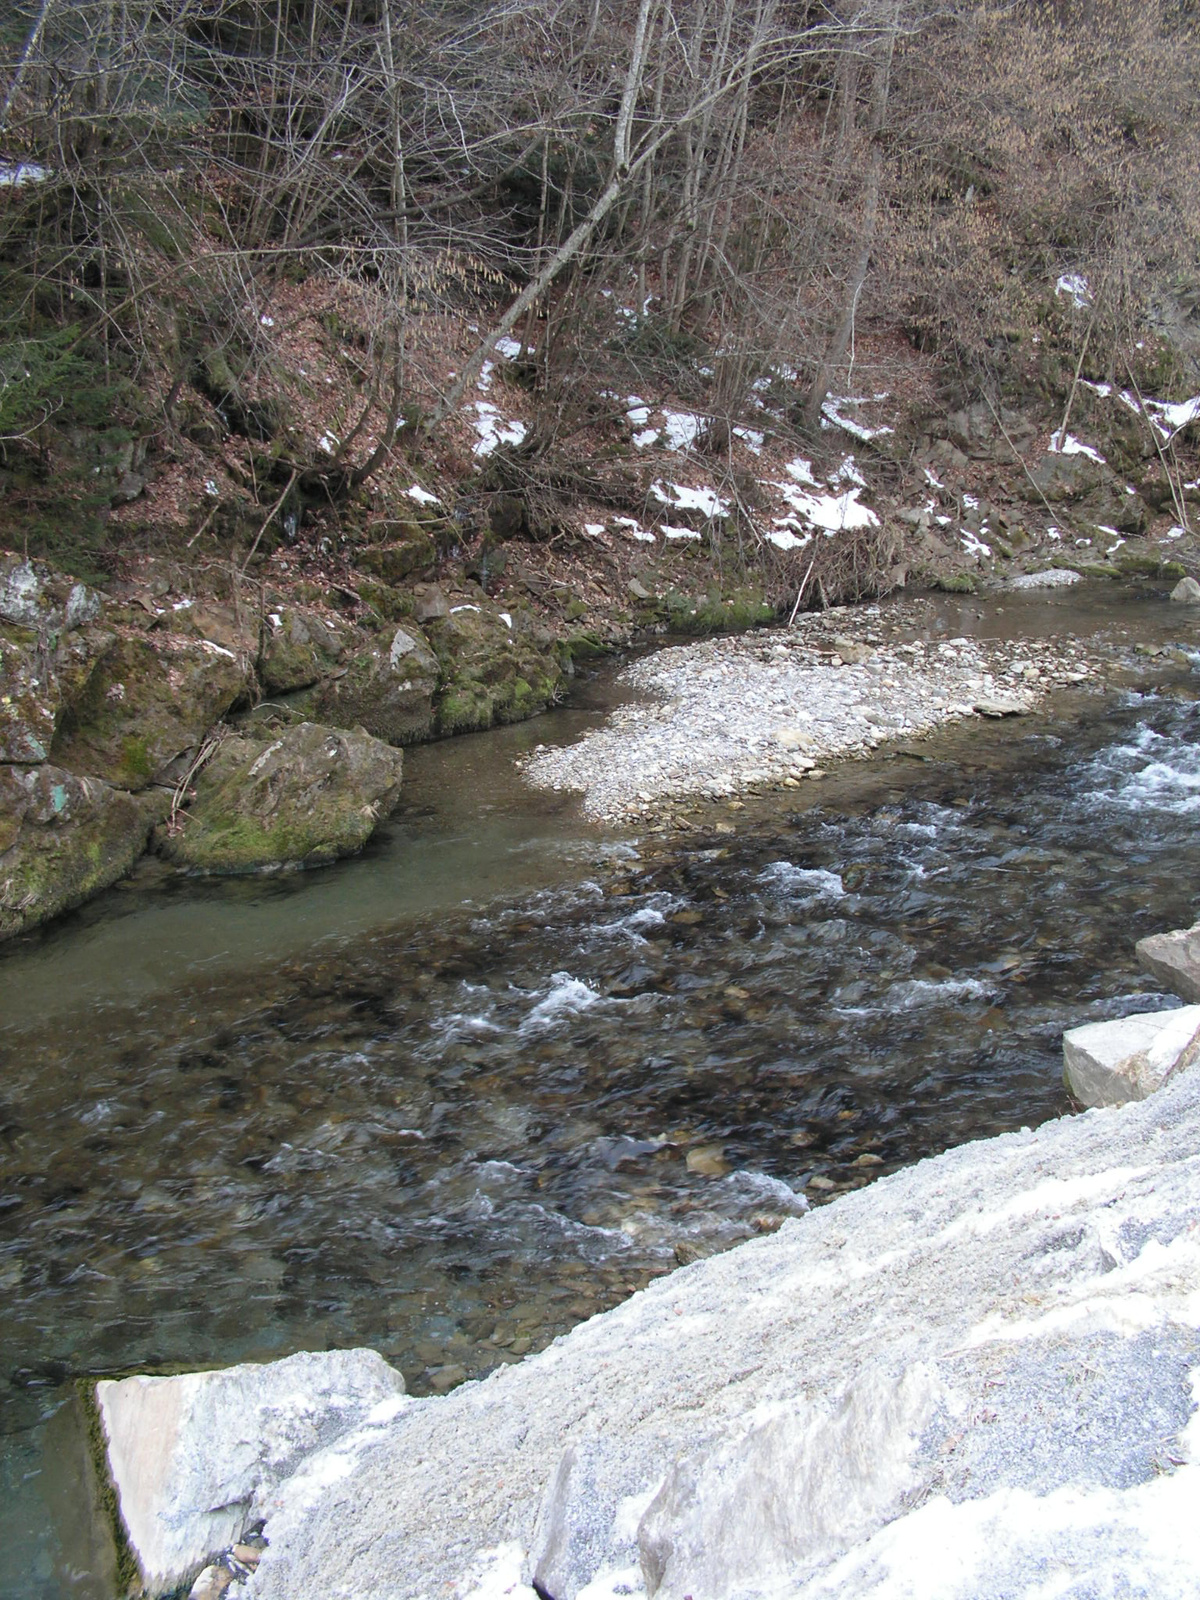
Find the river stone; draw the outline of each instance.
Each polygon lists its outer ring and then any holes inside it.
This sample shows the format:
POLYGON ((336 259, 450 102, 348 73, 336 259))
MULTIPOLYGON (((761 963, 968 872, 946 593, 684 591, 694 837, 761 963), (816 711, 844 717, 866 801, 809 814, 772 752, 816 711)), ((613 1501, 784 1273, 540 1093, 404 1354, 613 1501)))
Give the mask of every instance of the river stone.
POLYGON ((1181 579, 1170 593, 1171 602, 1194 605, 1200 603, 1200 583, 1195 578, 1188 576, 1181 579))
POLYGON ((294 608, 268 613, 265 619, 259 653, 258 674, 267 694, 281 694, 310 687, 328 672, 344 655, 346 641, 335 627, 317 614, 294 608))
POLYGON ((22 932, 80 904, 125 875, 145 849, 151 826, 163 803, 160 797, 138 798, 95 779, 86 779, 44 762, 37 766, 0 765, 0 940, 22 932))
POLYGON ((1073 569, 1065 568, 1052 568, 1042 571, 1018 575, 1009 581, 1008 587, 1013 590, 1028 590, 1071 586, 1081 581, 1081 574, 1073 569))
POLYGON ((272 737, 226 737, 195 781, 195 798, 172 830, 160 827, 155 841, 160 854, 181 867, 198 872, 233 874, 322 865, 361 849, 382 818, 393 810, 399 798, 403 758, 401 752, 360 730, 336 730, 306 721, 272 737))
POLYGON ((1138 941, 1136 947, 1137 958, 1142 968, 1186 1002, 1200 1004, 1200 922, 1189 929, 1149 936, 1138 941))
POLYGON ((200 745, 206 733, 245 691, 250 679, 250 662, 211 641, 155 632, 152 636, 128 635, 117 639, 94 661, 75 699, 62 716, 51 752, 54 762, 82 775, 96 775, 119 788, 137 791, 149 785, 176 756, 200 745))
POLYGON ((439 682, 439 664, 422 632, 411 623, 396 629, 380 643, 361 648, 345 661, 341 670, 318 688, 315 707, 320 719, 340 728, 361 727, 376 738, 398 746, 426 740, 434 726, 433 698, 439 682))
POLYGON ((1016 697, 1000 694, 977 697, 973 702, 972 709, 980 715, 994 719, 1000 719, 1012 716, 1028 715, 1031 708, 1027 702, 1016 697))
POLYGON ((394 1409, 404 1392, 403 1378, 372 1350, 355 1349, 322 1353, 302 1353, 279 1361, 169 1377, 138 1377, 96 1383, 95 1396, 105 1439, 107 1464, 132 1555, 147 1596, 167 1595, 197 1575, 213 1557, 240 1539, 255 1518, 257 1507, 308 1453, 327 1445, 383 1407, 394 1409))
POLYGON ((1144 1013, 1079 1027, 1063 1034, 1064 1080, 1069 1093, 1086 1106, 1108 1106, 1143 1099, 1156 1092, 1174 1072, 1190 1066, 1200 1047, 1200 1004, 1166 1012, 1144 1013))
POLYGON ((59 635, 94 620, 101 611, 101 597, 96 591, 40 561, 30 561, 14 555, 0 556, 0 620, 33 630, 44 635, 59 635))

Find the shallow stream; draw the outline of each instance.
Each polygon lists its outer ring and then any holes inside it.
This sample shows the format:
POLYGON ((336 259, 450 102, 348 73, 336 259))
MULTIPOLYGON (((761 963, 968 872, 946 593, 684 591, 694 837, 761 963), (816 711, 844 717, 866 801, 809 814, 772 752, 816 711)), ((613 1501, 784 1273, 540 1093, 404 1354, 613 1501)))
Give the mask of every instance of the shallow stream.
MULTIPOLYGON (((735 811, 709 809, 684 843, 592 830, 567 801, 528 793, 511 758, 533 742, 577 737, 612 694, 602 680, 579 706, 529 726, 412 753, 402 815, 363 859, 328 872, 253 884, 174 885, 145 877, 0 959, 5 1025, 0 1034, 0 1592, 25 1600, 101 1595, 62 1385, 79 1374, 203 1365, 360 1343, 380 1349, 417 1392, 437 1391, 516 1359, 662 1273, 949 1145, 1062 1114, 1060 1032, 1080 1022, 1173 1004, 1136 971, 1134 939, 1200 915, 1200 655, 1191 667, 1149 664, 1154 683, 1062 700, 1053 715, 954 731, 939 740, 735 811)), ((1196 646, 1195 632, 1157 600, 1089 624, 1196 646)), ((1029 628, 1069 614, 1026 609, 1029 628)))

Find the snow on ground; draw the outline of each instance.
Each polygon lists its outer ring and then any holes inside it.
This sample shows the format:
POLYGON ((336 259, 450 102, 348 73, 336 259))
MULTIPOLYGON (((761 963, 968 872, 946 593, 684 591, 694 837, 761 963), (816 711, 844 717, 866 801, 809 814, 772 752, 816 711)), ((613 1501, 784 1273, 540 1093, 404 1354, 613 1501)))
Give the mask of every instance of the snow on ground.
POLYGON ((1077 309, 1082 309, 1090 306, 1092 302, 1090 287, 1087 278, 1080 274, 1068 274, 1060 275, 1057 281, 1055 291, 1057 296, 1068 296, 1077 309))
POLYGON ((661 503, 677 510, 697 510, 709 518, 725 518, 731 513, 731 502, 720 497, 713 489, 705 487, 693 488, 657 480, 651 487, 651 492, 661 503))
POLYGON ((846 414, 848 408, 857 408, 887 399, 888 395, 884 393, 868 397, 828 396, 822 407, 822 426, 835 426, 864 441, 891 434, 894 430, 888 425, 871 426, 856 417, 851 417, 846 414))
POLYGON ((418 484, 414 484, 411 488, 406 491, 407 495, 419 504, 428 505, 434 505, 441 504, 440 498, 418 484))
POLYGON ((477 458, 487 457, 501 444, 519 445, 526 437, 526 425, 518 420, 505 422, 498 408, 492 403, 480 400, 475 402, 476 419, 475 426, 479 438, 472 451, 477 458))
POLYGON ((49 169, 34 162, 0 162, 0 187, 18 187, 30 184, 45 182, 51 175, 49 169))
POLYGON ((1082 442, 1069 432, 1063 440, 1060 429, 1052 434, 1048 448, 1050 453, 1060 453, 1064 455, 1083 455, 1099 464, 1106 464, 1106 458, 1092 447, 1082 442))

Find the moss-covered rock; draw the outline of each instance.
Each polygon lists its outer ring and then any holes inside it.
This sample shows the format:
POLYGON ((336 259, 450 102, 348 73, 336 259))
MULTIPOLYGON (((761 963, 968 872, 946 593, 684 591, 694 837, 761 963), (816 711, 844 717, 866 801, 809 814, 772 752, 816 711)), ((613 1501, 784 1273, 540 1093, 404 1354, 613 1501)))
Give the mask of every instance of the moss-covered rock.
POLYGON ((296 608, 287 608, 266 613, 259 647, 258 674, 264 689, 270 694, 280 694, 311 687, 341 660, 346 648, 346 633, 317 614, 296 608))
POLYGON ((390 586, 431 570, 437 560, 437 549, 430 535, 414 524, 401 524, 389 525, 393 535, 386 542, 374 545, 361 553, 357 559, 357 566, 390 586))
POLYGON ((187 811, 156 832, 156 847, 164 857, 188 871, 236 874, 323 865, 359 850, 399 799, 403 757, 401 752, 359 730, 339 730, 306 722, 279 731, 227 736, 196 779, 194 797, 187 811))
POLYGON ((79 775, 95 775, 120 788, 135 791, 145 788, 176 756, 199 745, 208 729, 246 692, 252 671, 249 661, 207 640, 158 633, 120 636, 95 660, 76 698, 62 715, 51 752, 51 759, 79 775))
POLYGON ((0 939, 22 932, 78 905, 126 874, 144 850, 153 821, 167 803, 162 797, 139 798, 94 779, 84 779, 45 762, 37 767, 0 766, 0 939))
POLYGON ((428 739, 434 727, 434 698, 440 679, 439 663, 421 630, 408 622, 378 643, 363 643, 344 657, 337 675, 321 683, 315 697, 316 716, 338 728, 362 727, 370 734, 393 745, 405 745, 428 739))
POLYGON ((563 666, 553 640, 521 618, 503 613, 479 591, 477 597, 451 605, 448 616, 428 623, 429 638, 441 668, 442 680, 436 703, 436 727, 439 734, 450 735, 523 720, 547 708, 557 697, 564 679, 563 666))

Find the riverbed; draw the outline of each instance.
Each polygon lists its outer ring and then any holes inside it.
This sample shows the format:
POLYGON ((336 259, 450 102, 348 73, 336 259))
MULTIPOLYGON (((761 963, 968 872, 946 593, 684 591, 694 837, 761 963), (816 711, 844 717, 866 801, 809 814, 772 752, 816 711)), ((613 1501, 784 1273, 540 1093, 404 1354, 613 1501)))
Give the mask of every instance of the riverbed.
POLYGON ((1038 717, 965 724, 787 789, 698 805, 684 835, 589 823, 571 795, 536 793, 521 780, 517 761, 537 744, 574 743, 622 696, 606 672, 569 708, 526 726, 411 752, 402 813, 361 859, 333 870, 269 882, 182 884, 149 872, 0 959, 4 995, 0 1323, 8 1380, 2 1399, 0 1590, 19 1597, 96 1594, 62 1385, 87 1372, 209 1365, 353 1343, 377 1347, 417 1392, 437 1392, 521 1356, 675 1265, 776 1227, 786 1217, 949 1145, 1063 1114, 1059 1036, 1066 1025, 1172 1004, 1136 971, 1132 944, 1141 934, 1194 921, 1200 869, 1200 686, 1195 623, 1155 594, 1117 606, 1108 591, 986 606, 945 601, 903 624, 937 637, 1072 629, 1105 638, 1104 680, 1060 692, 1038 717), (1182 657, 1137 655, 1136 643, 1182 646, 1182 657))

